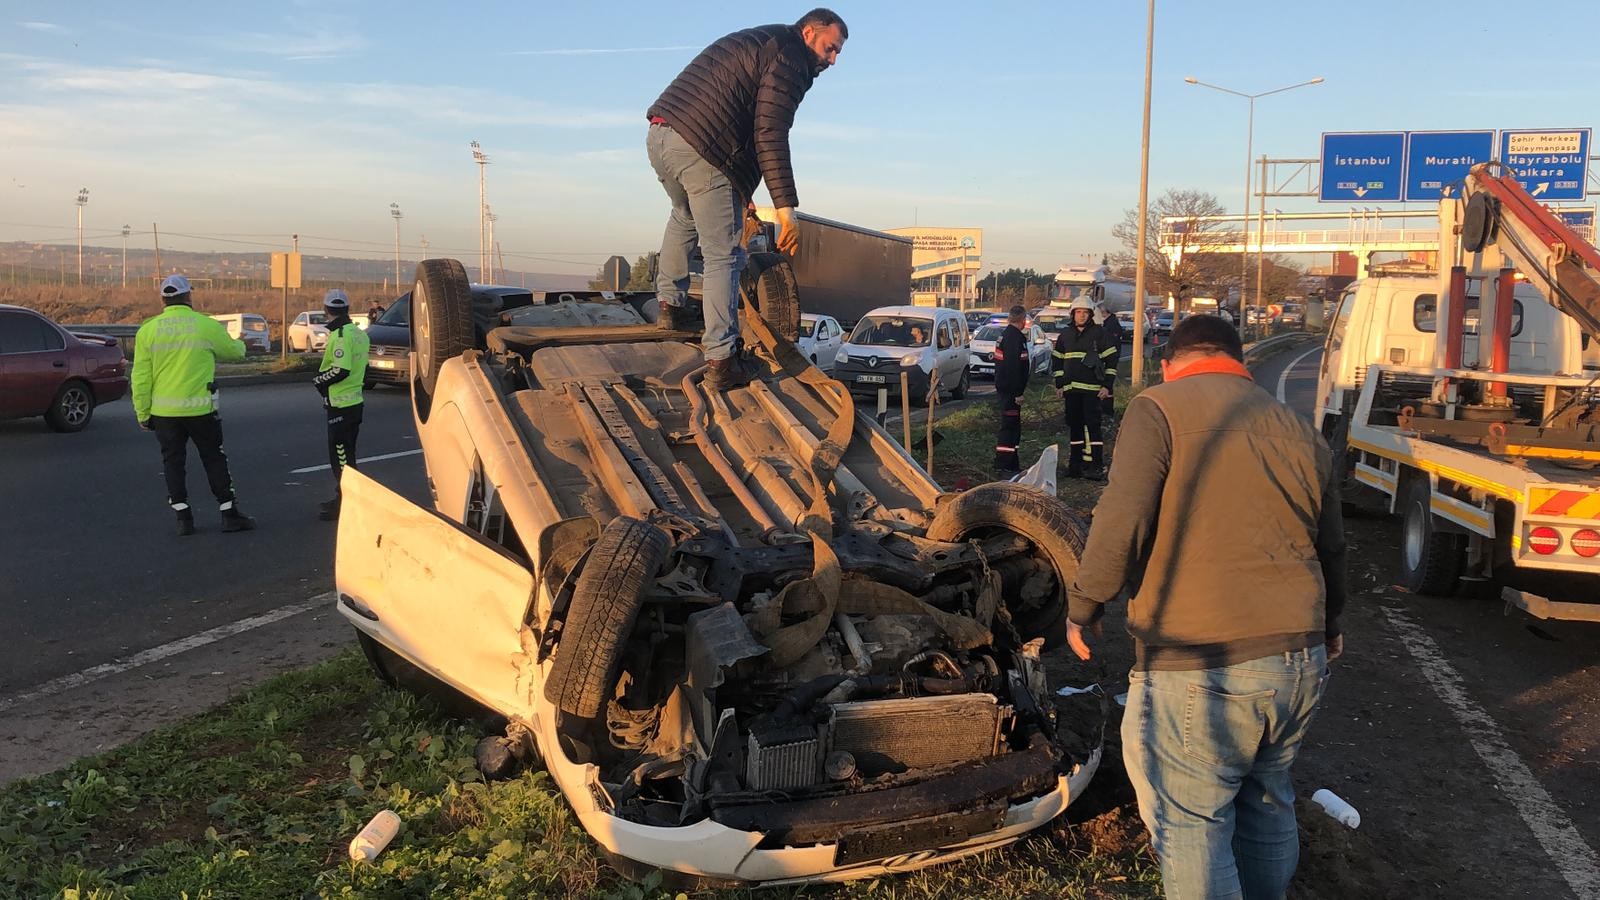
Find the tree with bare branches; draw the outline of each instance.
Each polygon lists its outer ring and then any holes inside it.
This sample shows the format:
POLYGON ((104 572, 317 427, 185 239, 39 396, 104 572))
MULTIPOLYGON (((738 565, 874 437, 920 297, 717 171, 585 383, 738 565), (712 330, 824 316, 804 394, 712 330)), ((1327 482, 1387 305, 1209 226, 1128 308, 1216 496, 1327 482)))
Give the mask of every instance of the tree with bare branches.
MULTIPOLYGON (((1169 189, 1149 206, 1145 245, 1142 250, 1146 263, 1146 291, 1152 294, 1172 295, 1181 299, 1195 295, 1226 296, 1227 291, 1239 287, 1238 255, 1215 253, 1210 248, 1237 240, 1224 223, 1206 220, 1225 213, 1226 209, 1216 195, 1196 190, 1169 189), (1178 260, 1177 266, 1171 261, 1174 254, 1178 260)), ((1138 246, 1138 211, 1130 208, 1111 232, 1124 248, 1111 256, 1111 263, 1118 272, 1131 278, 1140 250, 1138 246)))

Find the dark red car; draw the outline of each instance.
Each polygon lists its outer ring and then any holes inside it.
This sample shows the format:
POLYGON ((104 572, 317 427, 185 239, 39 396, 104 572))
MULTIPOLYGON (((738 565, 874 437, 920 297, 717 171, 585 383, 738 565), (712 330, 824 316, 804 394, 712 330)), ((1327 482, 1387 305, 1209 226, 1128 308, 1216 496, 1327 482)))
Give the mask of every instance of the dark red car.
POLYGON ((124 359, 115 337, 72 333, 31 309, 0 304, 0 418, 43 416, 56 431, 75 432, 87 427, 95 406, 121 398, 130 387, 124 359))

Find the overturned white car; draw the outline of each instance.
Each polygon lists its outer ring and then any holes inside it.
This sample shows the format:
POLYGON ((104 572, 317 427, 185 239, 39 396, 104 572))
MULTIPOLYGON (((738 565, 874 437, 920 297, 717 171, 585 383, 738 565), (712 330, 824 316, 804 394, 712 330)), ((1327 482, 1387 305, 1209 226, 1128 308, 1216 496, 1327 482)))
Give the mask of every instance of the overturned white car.
POLYGON ((838 880, 920 868, 1008 843, 1055 818, 1084 788, 1100 763, 1100 721, 1058 711, 1040 661, 1040 646, 1063 628, 1064 596, 1082 546, 1083 526, 1053 497, 1010 483, 947 494, 881 429, 854 409, 849 394, 793 349, 799 307, 788 265, 758 254, 746 270, 744 332, 767 376, 723 395, 705 391, 697 335, 653 324, 653 301, 632 295, 554 294, 492 322, 474 315, 464 269, 452 259, 421 262, 412 295, 414 410, 437 512, 420 509, 353 470, 346 470, 337 555, 338 603, 381 677, 443 684, 504 718, 507 732, 487 749, 542 762, 588 832, 626 875, 654 867, 725 884, 838 880))

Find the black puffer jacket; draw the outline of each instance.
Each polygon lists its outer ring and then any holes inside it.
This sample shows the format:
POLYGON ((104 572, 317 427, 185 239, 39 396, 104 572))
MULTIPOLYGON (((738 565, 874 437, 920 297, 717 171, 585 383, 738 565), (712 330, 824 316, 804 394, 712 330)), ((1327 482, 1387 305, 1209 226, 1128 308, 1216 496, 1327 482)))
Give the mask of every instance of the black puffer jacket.
POLYGON ((751 197, 757 184, 764 179, 775 207, 799 206, 790 159, 789 134, 796 110, 813 81, 814 60, 796 28, 776 23, 739 31, 717 40, 693 59, 648 110, 647 116, 662 119, 707 161, 727 175, 745 198, 751 197))

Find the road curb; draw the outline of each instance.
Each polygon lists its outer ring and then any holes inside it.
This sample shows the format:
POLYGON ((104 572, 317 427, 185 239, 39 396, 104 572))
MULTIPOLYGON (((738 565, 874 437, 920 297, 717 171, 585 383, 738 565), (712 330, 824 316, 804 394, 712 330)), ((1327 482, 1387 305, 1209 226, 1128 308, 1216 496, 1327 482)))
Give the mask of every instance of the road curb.
POLYGON ((254 375, 220 376, 215 379, 215 383, 220 387, 236 387, 269 384, 290 383, 308 383, 316 377, 316 372, 307 370, 281 373, 267 373, 254 375))

